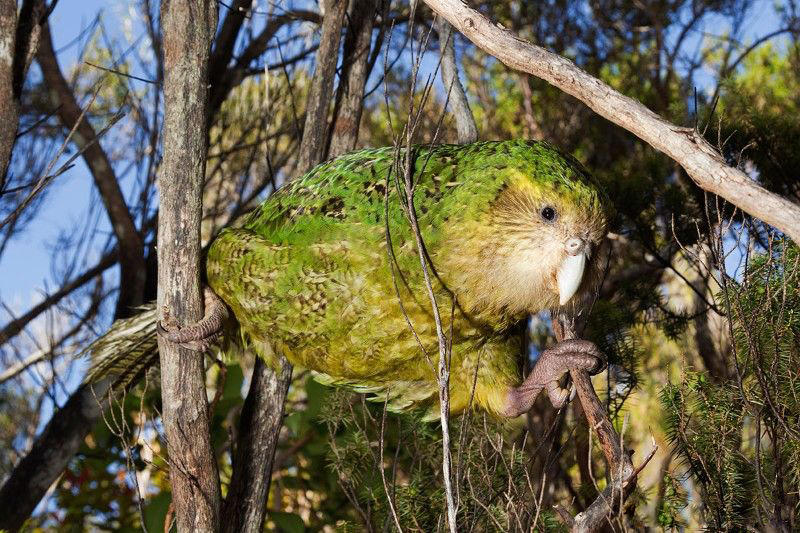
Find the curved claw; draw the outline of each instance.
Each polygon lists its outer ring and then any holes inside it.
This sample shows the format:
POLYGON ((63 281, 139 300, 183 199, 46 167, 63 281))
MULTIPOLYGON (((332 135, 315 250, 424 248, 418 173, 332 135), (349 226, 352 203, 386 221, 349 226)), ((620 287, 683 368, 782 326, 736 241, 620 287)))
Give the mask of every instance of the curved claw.
POLYGON ((228 310, 226 304, 206 285, 204 291, 204 317, 198 322, 182 328, 171 323, 171 319, 167 309, 163 311, 164 320, 157 323, 157 333, 167 340, 192 350, 203 351, 207 350, 220 334, 228 317, 228 310))

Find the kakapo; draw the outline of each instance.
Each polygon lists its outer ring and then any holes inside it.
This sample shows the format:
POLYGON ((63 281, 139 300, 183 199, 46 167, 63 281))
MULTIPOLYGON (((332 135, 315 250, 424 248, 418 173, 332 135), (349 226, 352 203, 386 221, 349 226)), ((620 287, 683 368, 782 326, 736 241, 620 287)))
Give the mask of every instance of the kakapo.
POLYGON ((221 231, 211 244, 204 259, 206 282, 206 315, 200 323, 182 329, 157 327, 157 313, 154 306, 129 319, 120 320, 89 348, 93 361, 87 380, 114 375, 119 382, 129 383, 157 360, 157 331, 170 340, 196 347, 215 342, 221 329, 227 340, 246 345, 268 361, 280 352, 293 364, 313 371, 320 381, 366 393, 397 411, 419 406, 437 414, 438 390, 435 370, 439 356, 435 323, 407 210, 403 177, 395 164, 398 154, 412 164, 413 202, 432 276, 432 284, 445 329, 452 332, 449 403, 453 414, 473 405, 500 416, 516 416, 528 410, 542 388, 546 388, 554 405, 564 405, 567 393, 556 382, 570 367, 596 372, 603 367, 602 355, 591 342, 576 340, 562 342, 543 352, 531 374, 524 381, 519 368, 524 343, 519 326, 529 314, 569 304, 592 288, 600 270, 598 249, 605 235, 610 206, 598 185, 576 160, 544 142, 514 140, 455 145, 415 146, 408 155, 393 148, 366 149, 334 158, 279 189, 240 222, 221 231))

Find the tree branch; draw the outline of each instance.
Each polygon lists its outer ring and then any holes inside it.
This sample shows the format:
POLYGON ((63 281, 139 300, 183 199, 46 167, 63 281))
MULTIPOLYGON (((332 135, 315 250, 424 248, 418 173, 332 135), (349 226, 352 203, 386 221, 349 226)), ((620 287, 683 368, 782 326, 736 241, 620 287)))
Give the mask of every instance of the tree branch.
POLYGON ((23 330, 28 324, 42 313, 57 303, 66 296, 75 290, 81 287, 117 263, 117 255, 116 251, 112 251, 101 259, 97 264, 84 272, 84 273, 62 285, 57 291, 47 297, 41 302, 22 315, 12 320, 4 326, 0 333, 0 346, 23 330))
POLYGON ((330 138, 329 157, 335 157, 355 149, 363 107, 364 86, 371 70, 369 62, 370 50, 374 18, 377 4, 372 0, 354 0, 348 17, 349 21, 343 49, 343 64, 334 107, 334 117, 330 138))
MULTIPOLYGON (((597 531, 615 509, 619 509, 633 486, 631 477, 635 472, 629 456, 623 448, 622 440, 613 427, 604 407, 595 393, 590 377, 587 372, 580 370, 571 370, 570 375, 575 386, 579 400, 591 432, 595 432, 601 445, 606 461, 611 483, 586 510, 578 514, 569 525, 573 533, 597 531)), ((577 338, 575 323, 575 316, 562 312, 557 315, 552 322, 558 342, 577 338)))
POLYGON ((112 380, 108 378, 92 385, 83 385, 71 395, 67 403, 54 414, 41 434, 37 438, 31 450, 16 466, 0 490, 0 530, 17 531, 28 518, 51 485, 61 474, 69 459, 73 457, 100 416, 103 407, 99 399, 105 397, 112 380))
POLYGON ((424 0, 430 7, 479 47, 511 68, 537 76, 581 101, 601 116, 634 134, 681 165, 698 186, 729 201, 746 212, 764 221, 790 236, 796 242, 800 242, 800 207, 784 198, 761 187, 743 172, 727 165, 724 159, 693 129, 674 125, 660 117, 636 100, 621 94, 605 83, 583 71, 570 61, 518 37, 510 31, 492 23, 479 12, 460 0, 424 0))
POLYGON ((53 47, 49 26, 45 24, 42 29, 37 59, 42 71, 44 82, 48 86, 53 108, 58 108, 58 114, 63 125, 68 128, 77 127, 73 140, 79 149, 84 150, 83 157, 91 173, 118 241, 120 268, 120 294, 115 315, 121 317, 130 315, 131 309, 142 303, 145 279, 145 264, 143 242, 137 230, 120 188, 118 180, 105 151, 97 140, 97 134, 88 120, 81 120, 82 111, 73 92, 60 70, 53 47))
POLYGON ((334 76, 338 58, 338 52, 344 13, 347 7, 347 0, 325 0, 325 15, 322 22, 322 32, 315 62, 315 71, 310 88, 306 106, 306 117, 301 144, 299 151, 297 168, 304 172, 324 159, 327 142, 327 119, 330 100, 334 82, 334 76))
MULTIPOLYGON (((207 144, 206 124, 208 115, 208 75, 210 48, 217 24, 217 2, 213 0, 162 0, 161 9, 164 58, 164 94, 165 114, 163 130, 164 154, 159 182, 160 198, 158 229, 158 305, 164 315, 167 310, 181 326, 202 318, 200 229, 207 144)), ((173 503, 179 531, 215 531, 219 529, 220 489, 216 460, 211 447, 203 354, 170 343, 159 335, 163 411, 162 418, 167 440, 173 503)))
MULTIPOLYGON (((248 68, 251 62, 264 53, 269 42, 284 25, 295 20, 304 20, 318 23, 321 19, 320 14, 310 11, 296 10, 283 13, 272 18, 258 35, 251 40, 241 55, 237 58, 234 66, 223 70, 219 66, 226 66, 227 62, 223 64, 221 50, 217 66, 211 73, 210 81, 211 89, 210 102, 211 108, 210 117, 212 118, 225 100, 232 89, 242 82, 248 73, 248 68)), ((259 68, 260 72, 264 68, 259 68)))

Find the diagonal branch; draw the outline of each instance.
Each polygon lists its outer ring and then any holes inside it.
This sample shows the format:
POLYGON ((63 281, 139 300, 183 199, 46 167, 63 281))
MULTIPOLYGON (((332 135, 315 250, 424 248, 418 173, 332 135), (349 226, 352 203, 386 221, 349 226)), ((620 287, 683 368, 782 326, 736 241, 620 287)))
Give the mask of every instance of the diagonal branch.
POLYGON ((787 234, 796 242, 800 242, 800 207, 786 199, 763 188, 741 171, 727 165, 724 159, 693 129, 674 125, 662 118, 639 102, 616 91, 607 84, 583 71, 570 61, 518 37, 513 32, 494 24, 479 12, 460 0, 424 0, 430 7, 479 47, 511 68, 537 76, 581 101, 601 116, 629 131, 679 163, 700 187, 727 200, 736 206, 787 234))
POLYGON ((0 332, 0 346, 22 331, 28 324, 42 313, 57 303, 66 296, 75 290, 81 287, 117 263, 117 255, 116 251, 112 251, 104 256, 98 263, 75 278, 65 283, 55 292, 45 298, 38 304, 22 315, 15 318, 5 325, 0 332))

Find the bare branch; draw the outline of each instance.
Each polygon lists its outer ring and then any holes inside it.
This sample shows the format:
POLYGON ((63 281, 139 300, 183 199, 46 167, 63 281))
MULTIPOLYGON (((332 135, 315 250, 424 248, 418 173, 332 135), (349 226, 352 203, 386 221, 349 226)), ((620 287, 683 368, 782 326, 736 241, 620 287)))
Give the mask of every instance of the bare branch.
MULTIPOLYGON (((239 422, 240 437, 236 448, 231 481, 228 494, 224 503, 222 526, 224 531, 262 532, 277 443, 282 423, 283 408, 292 373, 292 365, 280 354, 276 353, 277 370, 272 369, 259 359, 254 367, 252 381, 239 422)), ((334 23, 323 23, 320 50, 327 49, 326 55, 317 54, 317 64, 311 84, 312 88, 306 109, 317 108, 322 111, 314 114, 315 118, 308 119, 313 114, 307 111, 305 128, 301 144, 309 147, 298 156, 295 177, 324 160, 325 156, 325 136, 327 132, 327 113, 332 97, 333 80, 337 61, 342 19, 346 3, 341 0, 327 0, 325 22, 331 17, 338 17, 338 24, 334 23), (317 146, 309 145, 307 138, 314 136, 321 144, 317 146)))
POLYGON ((41 302, 22 315, 12 320, 0 330, 0 346, 16 335, 28 324, 42 313, 60 301, 66 296, 75 290, 81 287, 112 266, 116 264, 117 254, 113 251, 105 256, 95 265, 77 277, 67 282, 59 288, 60 289, 48 296, 41 302))
POLYGON ((780 196, 766 190, 741 171, 727 165, 724 159, 694 129, 677 126, 663 119, 636 100, 621 94, 605 83, 582 70, 570 61, 518 37, 508 30, 492 23, 479 12, 460 0, 424 0, 428 5, 478 46, 511 68, 532 74, 580 100, 600 115, 632 133, 679 163, 700 187, 723 198, 788 235, 796 242, 800 242, 800 207, 780 196))

